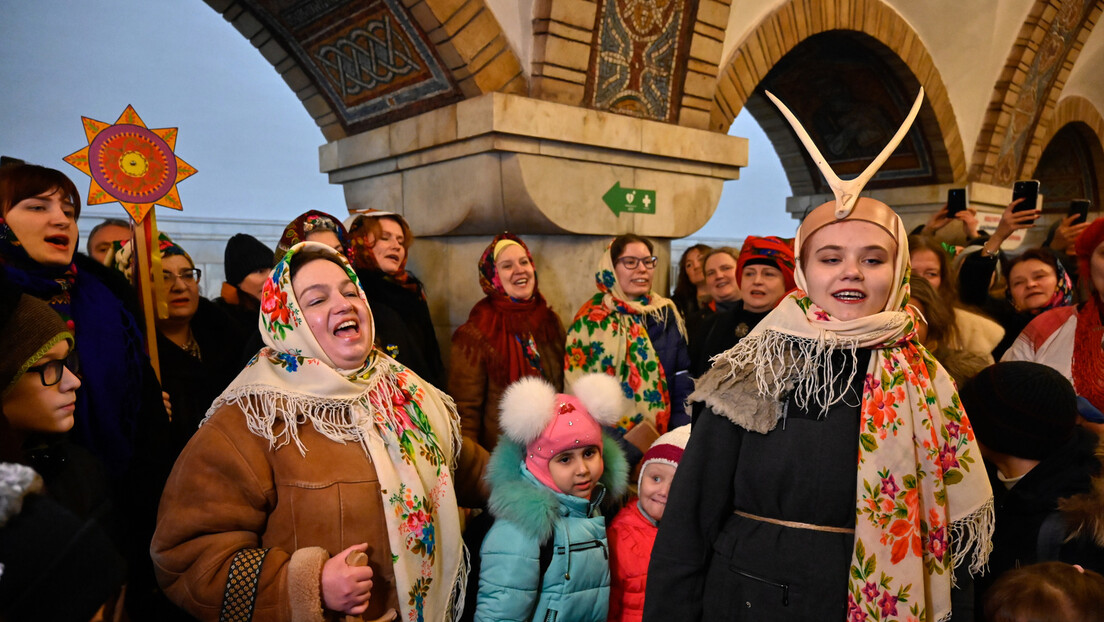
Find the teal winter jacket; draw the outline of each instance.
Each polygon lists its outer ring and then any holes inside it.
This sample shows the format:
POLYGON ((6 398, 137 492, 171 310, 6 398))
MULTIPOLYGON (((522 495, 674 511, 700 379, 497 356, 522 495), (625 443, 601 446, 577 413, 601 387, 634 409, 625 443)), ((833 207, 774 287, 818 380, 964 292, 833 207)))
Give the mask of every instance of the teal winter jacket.
POLYGON ((536 621, 543 622, 604 622, 607 618, 610 578, 605 523, 600 506, 603 502, 614 503, 624 494, 627 486, 627 463, 616 443, 603 435, 604 473, 590 500, 559 493, 538 482, 524 465, 524 448, 502 436, 492 455, 486 476, 491 488, 489 509, 496 519, 483 541, 481 552, 482 563, 475 617, 476 622, 536 621), (551 538, 552 558, 540 584, 540 547, 551 538))

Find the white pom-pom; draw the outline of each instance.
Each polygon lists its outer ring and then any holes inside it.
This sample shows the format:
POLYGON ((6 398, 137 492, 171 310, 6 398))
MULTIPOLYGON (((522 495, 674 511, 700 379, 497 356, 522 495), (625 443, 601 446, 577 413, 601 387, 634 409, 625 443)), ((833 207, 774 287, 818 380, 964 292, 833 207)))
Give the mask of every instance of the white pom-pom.
POLYGON ((617 422, 626 412, 626 401, 620 383, 610 375, 602 373, 591 373, 578 378, 571 387, 573 393, 584 405, 595 420, 599 423, 605 425, 611 425, 617 422))
POLYGON ((516 381, 507 388, 500 401, 499 417, 502 430, 510 439, 525 445, 539 437, 552 419, 556 393, 554 388, 540 377, 529 376, 516 381))

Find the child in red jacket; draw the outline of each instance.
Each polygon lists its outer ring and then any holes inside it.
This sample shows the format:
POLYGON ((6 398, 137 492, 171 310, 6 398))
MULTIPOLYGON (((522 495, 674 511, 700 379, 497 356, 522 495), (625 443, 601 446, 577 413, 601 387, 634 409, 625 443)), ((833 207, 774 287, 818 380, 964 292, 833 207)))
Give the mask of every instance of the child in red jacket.
POLYGON ((611 579, 609 622, 641 621, 643 613, 648 566, 659 523, 662 518, 671 481, 690 435, 690 425, 685 425, 664 434, 654 442, 642 459, 638 487, 638 496, 619 512, 608 529, 611 579))

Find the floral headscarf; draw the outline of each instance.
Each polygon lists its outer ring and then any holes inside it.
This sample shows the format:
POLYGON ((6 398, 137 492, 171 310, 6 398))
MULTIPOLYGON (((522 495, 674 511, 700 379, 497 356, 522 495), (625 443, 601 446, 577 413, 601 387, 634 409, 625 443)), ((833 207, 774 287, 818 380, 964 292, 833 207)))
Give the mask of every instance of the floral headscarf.
MULTIPOLYGON (((290 265, 295 255, 304 250, 321 251, 338 259, 347 276, 357 286, 359 298, 368 306, 354 271, 342 255, 322 243, 306 242, 292 246, 271 273, 263 288, 259 326, 266 345, 213 404, 207 417, 226 404, 235 404, 245 412, 251 432, 269 440, 273 451, 292 442, 305 455, 298 428, 308 424, 334 442, 359 444, 370 458, 379 477, 402 620, 450 620, 462 608, 467 569, 451 472, 460 448, 459 420, 450 398, 374 347, 359 370, 337 370, 308 327, 291 283, 290 265)), ((375 336, 370 310, 368 331, 375 336)))
POLYGON ((635 300, 626 295, 617 281, 610 250, 612 239, 600 257, 595 277, 599 291, 579 310, 569 328, 565 354, 565 384, 569 385, 586 373, 599 372, 612 375, 620 380, 625 397, 635 403, 633 412, 623 417, 616 427, 625 433, 646 419, 662 434, 667 431, 671 410, 668 381, 647 331, 646 318, 651 317, 661 322, 675 321, 684 338, 686 333, 682 318, 671 300, 653 292, 635 300))
MULTIPOLYGON (((478 264, 480 285, 486 296, 473 307, 467 322, 456 331, 452 341, 463 353, 484 352, 489 363, 486 371, 501 386, 505 386, 525 376, 542 376, 542 370, 539 345, 556 341, 563 344, 563 334, 559 318, 549 307, 535 284, 533 295, 527 300, 516 300, 509 297, 502 286, 495 265, 496 250, 504 244, 520 246, 532 263, 533 258, 526 244, 514 234, 504 233, 495 237, 483 252, 478 264)), ((538 277, 534 262, 534 281, 538 277)))
MULTIPOLYGON (((849 577, 848 620, 945 620, 949 615, 954 569, 969 558, 971 572, 980 573, 989 556, 993 523, 993 496, 974 435, 949 374, 918 341, 909 300, 909 259, 905 228, 896 217, 894 279, 897 284, 882 312, 849 321, 835 320, 808 297, 804 271, 798 263, 796 287, 740 344, 717 358, 712 370, 700 379, 691 400, 703 401, 717 413, 752 432, 769 433, 783 416, 784 396, 790 395, 802 406, 828 407, 844 398, 839 383, 822 381, 837 375, 832 365, 832 351, 842 349, 856 356, 856 348, 873 349, 863 388, 860 412, 855 541, 849 577)), ((803 232, 799 229, 794 248, 801 249, 803 232)))
POLYGON ((335 233, 344 251, 345 256, 350 262, 353 260, 350 248, 348 233, 340 220, 329 214, 315 210, 311 210, 299 216, 289 223, 281 236, 276 248, 275 255, 277 260, 283 258, 289 249, 296 244, 306 241, 308 234, 319 231, 331 231, 335 233))
POLYGON ((425 300, 424 288, 419 280, 405 269, 409 258, 409 249, 413 242, 413 235, 408 223, 400 214, 373 209, 369 209, 353 215, 346 219, 346 226, 349 231, 350 241, 350 251, 354 267, 359 271, 376 274, 385 281, 395 284, 417 295, 421 300, 425 300), (376 240, 372 231, 373 225, 383 218, 391 219, 399 224, 404 236, 403 246, 405 251, 403 258, 397 270, 393 273, 384 273, 380 268, 373 252, 376 240))

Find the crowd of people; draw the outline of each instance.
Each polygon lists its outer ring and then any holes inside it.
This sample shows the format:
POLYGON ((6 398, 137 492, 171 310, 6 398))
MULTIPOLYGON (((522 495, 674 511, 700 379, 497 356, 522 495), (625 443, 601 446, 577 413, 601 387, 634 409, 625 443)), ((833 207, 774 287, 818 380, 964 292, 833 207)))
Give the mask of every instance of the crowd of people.
POLYGON ((157 297, 167 309, 147 327, 139 310, 131 226, 109 220, 93 227, 86 253, 76 252, 81 199, 73 182, 57 170, 17 162, 0 168, 0 392, 0 620, 329 620, 345 614, 367 620, 1018 620, 1032 610, 1088 621, 1104 613, 1104 313, 1104 217, 1083 224, 1061 221, 1045 246, 1006 254, 1001 243, 1041 214, 1009 204, 993 234, 979 231, 974 213, 939 210, 911 235, 891 207, 872 199, 827 203, 809 213, 793 237, 749 236, 739 248, 694 245, 682 256, 674 293, 656 292, 657 254, 653 240, 627 233, 606 241, 594 271, 596 291, 566 323, 539 291, 539 260, 518 234, 494 235, 473 268, 484 295, 441 352, 422 282, 406 268, 415 234, 401 215, 370 209, 344 219, 312 209, 289 223, 274 250, 243 232, 225 244, 226 280, 214 301, 200 294, 201 271, 183 246, 161 234, 157 297), (964 233, 952 245, 935 239, 955 219, 964 233), (156 338, 157 370, 146 351, 148 333, 156 338))

